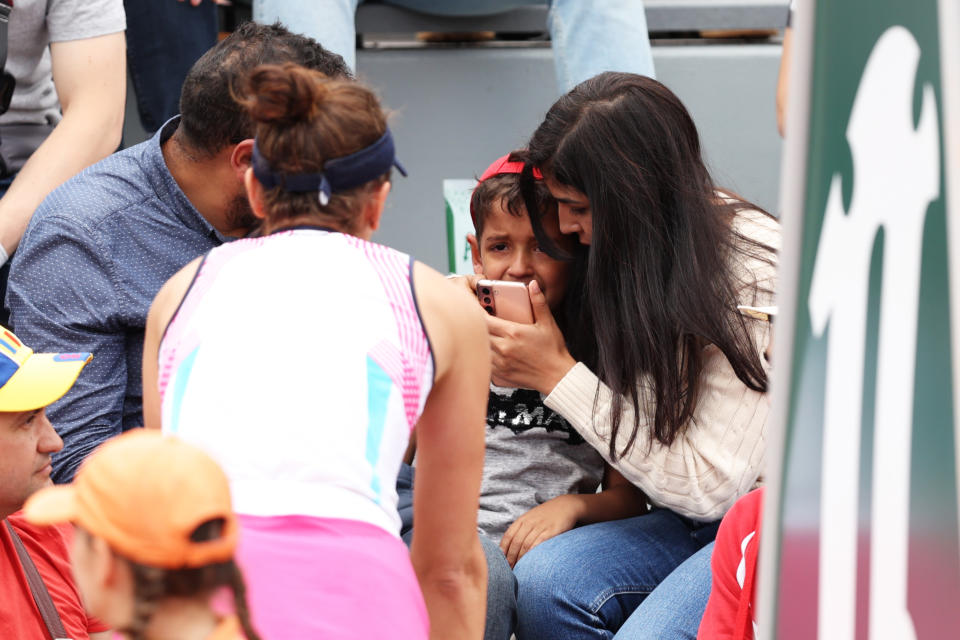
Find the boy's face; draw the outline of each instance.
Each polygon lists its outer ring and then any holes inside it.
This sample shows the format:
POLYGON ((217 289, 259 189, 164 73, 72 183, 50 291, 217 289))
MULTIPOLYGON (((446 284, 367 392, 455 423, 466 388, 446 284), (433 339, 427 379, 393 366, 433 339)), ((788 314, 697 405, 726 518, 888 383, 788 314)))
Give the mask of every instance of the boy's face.
MULTIPOLYGON (((522 282, 526 285, 535 278, 544 294, 551 310, 555 310, 563 300, 568 280, 569 263, 552 258, 540 249, 527 214, 516 216, 503 209, 502 203, 495 203, 485 219, 481 238, 477 239, 472 233, 468 236, 475 273, 489 279, 522 282)), ((556 216, 543 216, 542 223, 546 233, 561 249, 572 249, 576 237, 561 235, 556 216)))

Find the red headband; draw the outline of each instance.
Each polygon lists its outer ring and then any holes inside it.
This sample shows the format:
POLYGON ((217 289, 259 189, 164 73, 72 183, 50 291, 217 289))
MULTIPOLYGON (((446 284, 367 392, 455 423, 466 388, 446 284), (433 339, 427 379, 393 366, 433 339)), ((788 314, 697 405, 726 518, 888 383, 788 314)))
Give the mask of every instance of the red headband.
MULTIPOLYGON (((507 154, 494 161, 484 172, 478 180, 478 184, 494 176, 508 174, 520 174, 525 167, 525 163, 521 161, 510 161, 509 158, 511 154, 507 154)), ((536 180, 541 180, 544 178, 539 168, 533 167, 533 175, 536 180)), ((473 209, 471 200, 471 218, 476 229, 476 214, 473 209)))
MULTIPOLYGON (((507 154, 494 161, 484 172, 479 179, 480 182, 497 175, 506 174, 517 174, 521 173, 526 163, 519 161, 508 161, 511 154, 507 154)), ((538 180, 543 180, 542 172, 538 168, 534 167, 533 172, 534 178, 538 180)))

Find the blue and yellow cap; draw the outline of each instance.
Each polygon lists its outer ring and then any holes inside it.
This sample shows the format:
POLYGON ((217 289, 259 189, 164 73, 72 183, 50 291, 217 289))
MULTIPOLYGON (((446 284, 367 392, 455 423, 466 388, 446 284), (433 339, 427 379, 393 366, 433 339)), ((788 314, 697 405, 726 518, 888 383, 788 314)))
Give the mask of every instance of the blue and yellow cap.
POLYGON ((63 396, 73 385, 82 369, 92 358, 91 353, 35 353, 6 328, 0 326, 0 412, 11 412, 30 411, 47 406, 63 396))

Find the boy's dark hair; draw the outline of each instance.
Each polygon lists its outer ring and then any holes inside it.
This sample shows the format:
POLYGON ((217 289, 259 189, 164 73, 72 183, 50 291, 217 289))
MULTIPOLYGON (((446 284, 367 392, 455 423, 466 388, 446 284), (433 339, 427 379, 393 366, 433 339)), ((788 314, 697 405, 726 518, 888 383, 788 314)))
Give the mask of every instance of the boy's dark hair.
POLYGON ((235 90, 257 66, 264 64, 279 64, 290 62, 319 71, 332 78, 352 78, 351 74, 342 57, 327 50, 314 40, 291 32, 279 23, 269 25, 247 22, 242 24, 230 35, 208 51, 193 65, 183 84, 180 101, 181 120, 178 133, 191 149, 206 156, 212 156, 228 145, 237 143, 254 136, 254 125, 247 111, 234 100, 235 90))
MULTIPOLYGON (((476 236, 479 240, 482 236, 485 220, 492 210, 494 204, 499 203, 502 208, 510 214, 517 217, 521 217, 527 214, 524 194, 521 189, 520 174, 514 173, 506 173, 493 176, 479 183, 475 188, 471 196, 470 209, 472 213, 476 236)), ((548 214, 557 205, 542 180, 537 182, 534 188, 536 201, 540 215, 548 214)))

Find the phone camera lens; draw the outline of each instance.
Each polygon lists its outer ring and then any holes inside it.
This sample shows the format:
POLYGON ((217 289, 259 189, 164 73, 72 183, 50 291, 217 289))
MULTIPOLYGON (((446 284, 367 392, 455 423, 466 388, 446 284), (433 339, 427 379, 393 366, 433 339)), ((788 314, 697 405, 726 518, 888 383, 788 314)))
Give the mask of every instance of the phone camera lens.
POLYGON ((483 298, 483 302, 488 305, 491 304, 491 299, 488 295, 483 298))
POLYGON ((487 305, 484 307, 487 312, 492 315, 494 311, 492 306, 488 305, 487 305))
POLYGON ((483 287, 482 289, 481 287, 481 292, 486 295, 489 295, 491 291, 489 287, 483 287))

